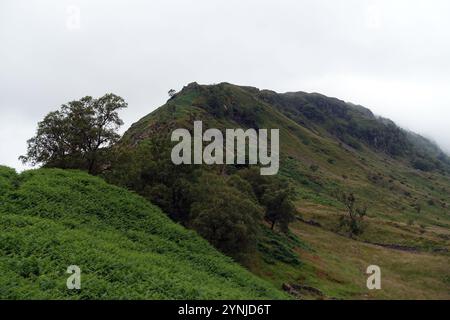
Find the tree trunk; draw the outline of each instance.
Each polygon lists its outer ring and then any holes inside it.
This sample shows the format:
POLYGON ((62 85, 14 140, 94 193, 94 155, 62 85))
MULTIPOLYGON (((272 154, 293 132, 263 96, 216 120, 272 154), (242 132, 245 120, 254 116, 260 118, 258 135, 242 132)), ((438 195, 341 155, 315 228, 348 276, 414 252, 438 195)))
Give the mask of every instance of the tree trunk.
POLYGON ((89 165, 88 172, 89 174, 93 174, 93 171, 96 159, 95 155, 95 153, 89 161, 89 165))

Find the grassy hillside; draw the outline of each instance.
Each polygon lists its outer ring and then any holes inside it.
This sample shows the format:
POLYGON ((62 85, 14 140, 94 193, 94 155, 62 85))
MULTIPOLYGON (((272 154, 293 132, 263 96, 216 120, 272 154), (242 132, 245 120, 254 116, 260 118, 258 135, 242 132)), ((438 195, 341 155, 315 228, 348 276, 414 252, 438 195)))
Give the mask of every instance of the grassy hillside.
MULTIPOLYGON (((204 120, 205 127, 228 128, 243 127, 280 128, 281 175, 290 179, 298 188, 298 201, 300 206, 314 204, 327 208, 322 217, 332 221, 336 220, 336 215, 328 214, 330 210, 337 214, 345 208, 335 200, 334 193, 343 190, 355 193, 360 200, 368 204, 370 217, 375 217, 418 227, 432 225, 443 232, 450 228, 450 175, 445 169, 425 171, 414 168, 408 156, 395 156, 377 148, 363 139, 355 140, 358 144, 358 148, 354 148, 330 132, 333 121, 340 122, 324 110, 337 108, 348 123, 357 122, 361 128, 364 124, 360 117, 369 117, 371 126, 360 131, 373 131, 372 136, 389 136, 389 132, 384 132, 386 119, 377 120, 370 111, 337 100, 320 96, 318 104, 309 103, 309 108, 313 108, 325 119, 324 125, 308 119, 295 119, 284 114, 276 104, 272 105, 267 103, 267 92, 256 89, 225 84, 213 86, 201 86, 191 83, 165 105, 142 119, 131 127, 124 135, 123 143, 133 145, 162 136, 167 137, 173 128, 183 127, 192 128, 193 120, 204 120), (351 116, 354 112, 359 116, 351 116)), ((397 239, 400 243, 426 247, 430 245, 449 247, 449 242, 445 235, 436 235, 437 241, 426 238, 427 231, 419 235, 414 233, 397 239)), ((418 150, 423 153, 428 147, 436 153, 428 152, 428 156, 436 162, 440 161, 436 155, 439 149, 430 142, 422 138, 420 143, 413 144, 400 128, 394 129, 405 144, 403 151, 418 150)), ((374 232, 377 241, 386 243, 390 241, 388 233, 395 232, 395 227, 385 232, 374 232)), ((302 110, 303 103, 296 104, 289 101, 302 110)), ((395 125, 389 122, 388 128, 395 125)))
POLYGON ((254 273, 273 282, 277 286, 284 283, 299 284, 307 288, 317 288, 320 292, 311 291, 307 289, 299 290, 300 297, 307 299, 325 299, 329 298, 350 299, 432 299, 450 300, 450 259, 448 255, 417 250, 395 249, 353 240, 320 227, 301 222, 295 222, 291 227, 292 232, 308 244, 308 248, 298 247, 295 252, 302 262, 302 266, 294 266, 279 262, 271 264, 260 262, 251 268, 254 273), (382 290, 369 291, 366 285, 367 276, 365 272, 368 266, 374 264, 380 266, 382 279, 382 290))
MULTIPOLYGON (((300 263, 287 263, 284 256, 279 256, 279 248, 270 253, 274 256, 268 259, 264 244, 260 255, 253 258, 248 267, 255 273, 279 286, 286 282, 314 287, 322 290, 324 298, 448 298, 450 290, 450 268, 450 194, 449 159, 437 146, 421 136, 403 130, 389 120, 374 116, 369 109, 317 94, 297 93, 280 94, 270 91, 224 83, 219 85, 205 86, 194 83, 184 88, 164 105, 134 124, 123 136, 122 145, 133 148, 153 139, 167 139, 174 128, 192 128, 194 120, 203 120, 205 128, 280 128, 281 167, 280 176, 287 178, 295 187, 298 222, 291 225, 291 237, 297 237, 294 241, 286 240, 300 263), (368 209, 364 232, 351 238, 339 226, 340 218, 345 214, 345 208, 334 196, 340 192, 353 192, 360 203, 367 203, 368 209), (388 272, 388 284, 382 292, 369 292, 365 287, 365 266, 377 264, 388 272), (336 274, 335 278, 327 278, 326 274, 336 274), (427 276, 428 270, 434 270, 433 275, 427 276)), ((220 175, 225 172, 220 168, 205 168, 220 175)), ((140 180, 141 186, 127 185, 140 191, 146 181, 140 180)), ((309 293, 301 293, 303 297, 319 298, 309 293)), ((143 176, 148 168, 143 168, 139 175, 143 176)))
POLYGON ((271 285, 253 275, 218 252, 196 234, 172 222, 157 208, 142 198, 126 190, 109 185, 100 179, 80 172, 44 169, 25 172, 19 175, 12 169, 0 166, 0 299, 276 299, 288 297, 271 285), (66 268, 71 265, 79 265, 82 273, 82 291, 69 291, 66 287, 66 268))

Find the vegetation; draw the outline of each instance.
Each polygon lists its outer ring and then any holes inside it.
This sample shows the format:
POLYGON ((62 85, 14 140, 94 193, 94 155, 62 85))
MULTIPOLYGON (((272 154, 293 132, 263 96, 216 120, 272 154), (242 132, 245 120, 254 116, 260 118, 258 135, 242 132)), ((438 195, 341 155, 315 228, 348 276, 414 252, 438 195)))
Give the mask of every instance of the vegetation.
POLYGON ((270 223, 270 227, 273 231, 276 225, 278 225, 281 231, 286 232, 288 231, 289 224, 294 221, 297 211, 294 205, 295 193, 294 189, 287 180, 268 176, 261 176, 258 170, 252 169, 245 170, 241 170, 238 174, 242 177, 251 185, 254 195, 265 208, 265 219, 270 223))
POLYGON ((195 200, 194 198, 191 208, 190 226, 217 248, 223 252, 232 256, 243 259, 250 249, 254 249, 260 230, 260 223, 263 214, 262 209, 259 205, 250 199, 244 194, 231 186, 217 176, 212 174, 203 174, 194 188, 195 200))
MULTIPOLYGON (((193 83, 184 88, 164 106, 134 124, 125 134, 120 143, 125 146, 139 146, 151 137, 168 135, 173 127, 184 127, 190 129, 194 120, 202 120, 207 127, 224 128, 279 128, 281 145, 281 172, 277 180, 287 180, 293 191, 292 197, 296 208, 296 215, 300 220, 289 223, 290 232, 298 241, 307 242, 307 246, 277 238, 283 234, 270 231, 271 222, 266 218, 268 225, 262 224, 257 251, 246 265, 255 273, 279 286, 286 282, 306 284, 320 289, 328 297, 344 298, 391 297, 397 298, 432 297, 443 297, 443 284, 438 275, 434 278, 436 290, 422 284, 420 277, 408 276, 406 269, 401 267, 403 260, 393 261, 398 247, 417 252, 430 252, 428 256, 417 253, 417 260, 424 265, 429 256, 432 268, 439 271, 449 261, 445 250, 449 249, 447 230, 450 226, 448 211, 441 206, 450 203, 448 193, 450 180, 446 174, 447 158, 437 146, 424 138, 398 128, 391 121, 376 117, 367 109, 323 96, 303 93, 281 94, 249 87, 240 87, 225 83, 212 86, 203 86, 193 83), (390 280, 400 289, 393 289, 393 294, 364 291, 365 281, 364 266, 356 263, 356 259, 343 248, 344 244, 357 248, 374 243, 385 246, 366 250, 371 253, 375 252, 394 274, 390 280), (342 221, 351 222, 346 206, 334 196, 345 192, 354 194, 357 209, 364 204, 369 208, 361 222, 362 230, 347 240, 335 234, 336 230, 350 232, 350 225, 339 227, 342 221), (416 170, 411 162, 416 158, 429 159, 433 165, 430 171, 416 170), (431 197, 440 205, 429 206, 428 201, 431 197), (291 257, 296 257, 300 264, 290 263, 291 257), (420 204, 421 212, 417 212, 415 204, 420 204), (412 218, 415 222, 413 226, 407 227, 412 218), (408 283, 411 283, 412 292, 408 293, 408 283), (337 266, 334 261, 346 261, 337 266), (331 265, 341 269, 333 271, 331 265), (421 223, 429 228, 420 228, 421 223)), ((248 184, 236 183, 249 199, 255 198, 266 214, 267 208, 263 201, 266 182, 259 174, 252 175, 252 168, 227 166, 223 167, 200 168, 225 179, 238 175, 252 186, 249 194, 248 184)), ((413 274, 422 274, 422 266, 416 265, 413 274)), ((401 259, 416 259, 412 252, 401 259)), ((368 254, 363 263, 373 264, 368 254)), ((306 298, 318 298, 307 294, 306 298)))
POLYGON ((259 279, 218 252, 196 234, 172 222, 159 209, 140 197, 120 188, 109 185, 100 179, 81 172, 55 169, 43 169, 25 172, 18 176, 12 169, 0 166, 0 299, 281 299, 289 298, 264 281, 259 279), (68 290, 66 286, 67 268, 70 264, 81 267, 81 290, 68 290))
POLYGON ((116 132, 123 123, 118 114, 118 110, 128 107, 125 101, 120 97, 113 94, 107 94, 97 99, 87 96, 77 101, 72 101, 61 106, 60 110, 49 113, 38 125, 37 134, 28 141, 28 150, 26 155, 21 157, 23 163, 42 164, 47 167, 86 169, 90 173, 98 172, 101 165, 98 162, 101 149, 117 142, 120 137, 116 132))
POLYGON ((196 231, 221 251, 243 263, 256 250, 261 228, 265 228, 264 219, 270 221, 272 230, 277 225, 283 231, 287 231, 289 223, 293 221, 296 210, 293 204, 293 190, 288 183, 277 178, 262 177, 256 168, 237 168, 225 170, 221 167, 200 168, 187 165, 176 166, 170 160, 170 143, 164 139, 148 139, 134 148, 118 152, 118 157, 109 165, 110 169, 103 173, 103 177, 111 183, 131 188, 161 208, 174 220, 196 231))
POLYGON ((170 89, 168 92, 169 97, 172 98, 175 96, 176 92, 174 89, 170 89))
POLYGON ((340 223, 340 227, 343 228, 348 229, 350 236, 356 235, 360 235, 363 231, 363 220, 367 213, 367 206, 363 205, 361 206, 357 206, 356 199, 353 193, 343 193, 338 196, 338 200, 342 202, 345 207, 347 211, 347 215, 341 216, 340 223))
POLYGON ((311 129, 324 131, 349 146, 359 151, 365 145, 379 152, 383 152, 392 157, 406 157, 411 159, 411 165, 415 168, 423 171, 442 170, 450 171, 450 158, 435 144, 420 135, 408 132, 400 128, 393 122, 384 118, 377 117, 369 110, 363 107, 347 103, 343 101, 318 94, 311 94, 300 92, 283 94, 279 94, 269 91, 260 91, 258 97, 272 105, 289 118, 311 129))
POLYGON ((102 150, 102 177, 111 183, 134 191, 161 208, 171 219, 197 232, 222 251, 277 287, 293 287, 308 288, 298 294, 303 298, 316 299, 332 298, 355 299, 385 298, 404 299, 427 298, 448 299, 449 262, 450 191, 450 160, 435 144, 422 137, 399 128, 392 121, 374 116, 368 109, 318 94, 296 93, 280 94, 270 91, 224 83, 207 87, 193 82, 171 97, 165 105, 135 123, 113 147, 102 150), (229 166, 174 166, 170 160, 170 134, 175 127, 191 130, 194 120, 202 120, 205 128, 280 128, 280 174, 276 177, 261 177, 258 168, 245 165, 229 166), (365 267, 377 263, 383 270, 383 291, 367 291, 365 267), (342 237, 342 231, 351 236, 342 237))

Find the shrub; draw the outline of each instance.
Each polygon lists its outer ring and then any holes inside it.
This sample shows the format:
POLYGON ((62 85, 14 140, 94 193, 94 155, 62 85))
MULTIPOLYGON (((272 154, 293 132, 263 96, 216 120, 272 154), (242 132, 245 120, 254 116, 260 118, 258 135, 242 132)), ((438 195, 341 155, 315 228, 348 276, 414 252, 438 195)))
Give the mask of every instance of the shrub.
POLYGON ((357 201, 353 193, 345 193, 345 192, 337 195, 337 199, 344 205, 347 211, 346 215, 340 217, 340 228, 344 228, 349 232, 350 236, 356 235, 360 235, 364 231, 363 220, 367 213, 368 209, 366 205, 362 205, 358 206, 357 201))
POLYGON ((255 248, 257 237, 258 239, 259 228, 263 213, 262 208, 252 201, 246 198, 244 194, 229 186, 219 177, 211 174, 203 174, 194 188, 194 193, 196 197, 191 206, 191 213, 189 225, 212 244, 221 251, 238 259, 245 253, 255 248))

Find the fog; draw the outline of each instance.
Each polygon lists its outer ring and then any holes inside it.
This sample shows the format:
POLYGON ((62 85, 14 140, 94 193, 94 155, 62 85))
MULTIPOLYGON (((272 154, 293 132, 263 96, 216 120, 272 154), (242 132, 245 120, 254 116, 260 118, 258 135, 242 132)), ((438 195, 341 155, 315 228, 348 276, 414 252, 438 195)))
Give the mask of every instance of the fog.
POLYGON ((0 164, 23 169, 17 158, 26 151, 26 140, 35 134, 36 125, 46 114, 68 101, 88 95, 98 96, 110 91, 122 96, 129 104, 129 108, 120 114, 125 121, 124 129, 168 100, 167 91, 172 88, 178 90, 192 81, 207 84, 225 82, 271 89, 279 92, 294 91, 318 92, 368 107, 375 113, 394 120, 401 126, 436 140, 446 151, 450 149, 450 2, 446 0, 417 1, 405 0, 376 1, 372 0, 315 0, 277 1, 245 0, 114 1, 110 0, 62 1, 1 0, 0 5, 0 164))

